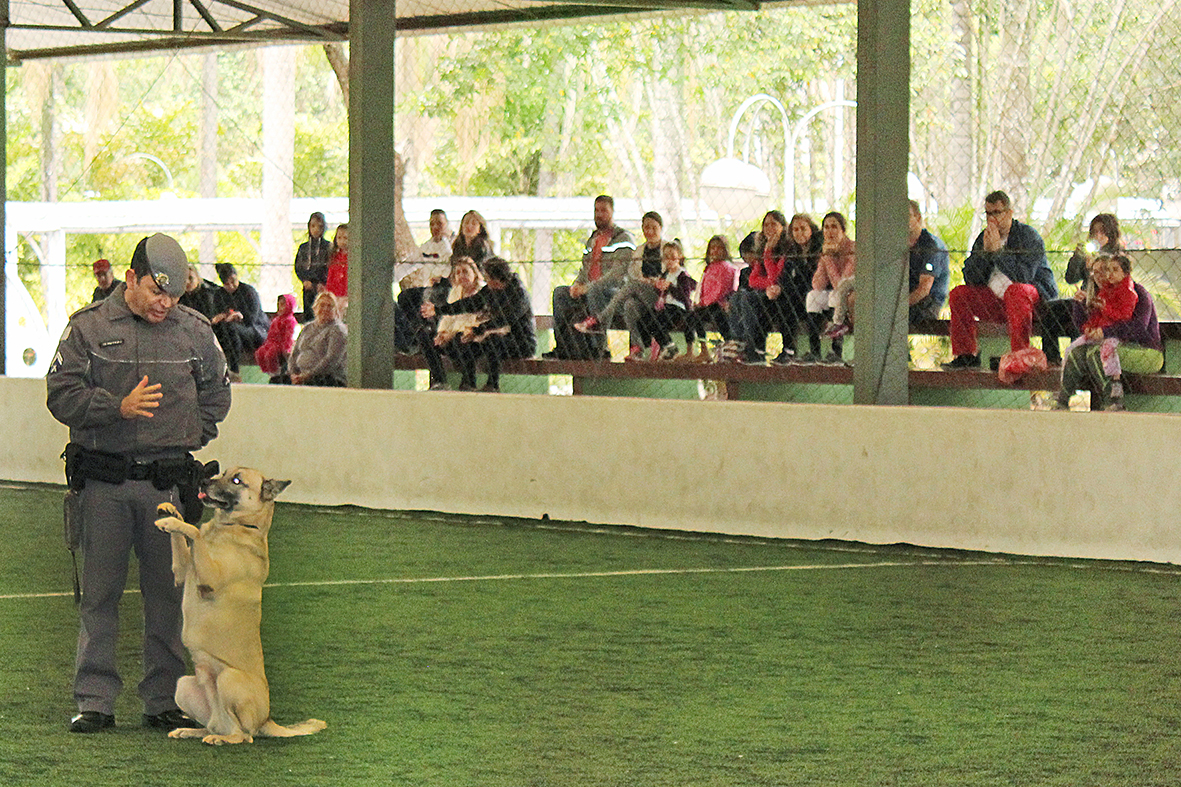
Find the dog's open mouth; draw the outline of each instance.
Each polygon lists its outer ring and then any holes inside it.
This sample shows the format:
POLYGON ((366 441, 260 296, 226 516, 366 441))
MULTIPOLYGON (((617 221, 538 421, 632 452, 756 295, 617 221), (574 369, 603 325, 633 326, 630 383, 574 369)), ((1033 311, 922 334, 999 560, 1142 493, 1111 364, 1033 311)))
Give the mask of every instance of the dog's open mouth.
POLYGON ((212 505, 224 511, 229 511, 233 509, 237 502, 237 495, 225 496, 215 487, 210 487, 198 494, 200 498, 206 505, 212 505))

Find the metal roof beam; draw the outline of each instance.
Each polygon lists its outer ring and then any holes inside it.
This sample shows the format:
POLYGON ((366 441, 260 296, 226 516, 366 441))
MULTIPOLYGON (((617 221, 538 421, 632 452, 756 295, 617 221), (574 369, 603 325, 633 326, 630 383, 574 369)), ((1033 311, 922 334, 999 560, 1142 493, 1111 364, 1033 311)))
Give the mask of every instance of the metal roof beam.
POLYGON ((226 6, 257 15, 279 23, 294 30, 300 30, 316 39, 324 37, 322 28, 306 24, 256 7, 236 0, 213 0, 216 2, 226 6))
POLYGON ((79 22, 83 28, 92 28, 93 24, 89 20, 81 9, 71 0, 63 0, 65 5, 79 22))
POLYGON ((213 32, 222 32, 222 28, 209 11, 199 0, 189 0, 191 4, 198 13, 205 21, 213 32))
POLYGON ((150 0, 135 0, 137 1, 112 14, 98 23, 95 27, 98 29, 107 29, 116 21, 124 16, 150 2, 150 0))

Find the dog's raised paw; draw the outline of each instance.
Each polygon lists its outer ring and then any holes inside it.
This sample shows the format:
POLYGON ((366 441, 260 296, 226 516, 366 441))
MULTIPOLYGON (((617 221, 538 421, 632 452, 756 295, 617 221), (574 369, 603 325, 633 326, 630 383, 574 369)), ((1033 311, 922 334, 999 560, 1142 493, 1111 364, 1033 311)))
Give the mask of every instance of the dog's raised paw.
POLYGON ((181 515, 178 509, 170 502, 164 502, 157 505, 157 514, 162 517, 172 517, 181 518, 181 515))

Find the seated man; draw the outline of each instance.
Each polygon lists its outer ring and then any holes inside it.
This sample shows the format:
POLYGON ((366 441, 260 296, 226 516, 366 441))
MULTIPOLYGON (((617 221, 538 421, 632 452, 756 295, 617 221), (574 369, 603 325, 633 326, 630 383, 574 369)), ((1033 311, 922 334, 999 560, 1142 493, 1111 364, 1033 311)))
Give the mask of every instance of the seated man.
POLYGON ((419 311, 429 288, 446 279, 450 272, 451 247, 448 217, 442 209, 433 209, 430 214, 429 223, 431 237, 420 246, 416 253, 403 262, 395 264, 394 277, 401 289, 396 299, 395 320, 395 349, 399 352, 412 352, 416 347, 416 340, 421 324, 419 311))
POLYGON ((921 320, 937 319, 948 294, 949 268, 949 252, 944 242, 925 228, 918 201, 910 200, 909 247, 909 323, 914 323, 921 320))
POLYGON ((628 232, 616 226, 613 221, 614 202, 612 196, 600 195, 594 202, 595 230, 588 239, 582 259, 582 268, 572 285, 555 287, 552 298, 554 349, 544 354, 544 358, 600 358, 606 352, 605 337, 601 334, 583 334, 574 330, 573 325, 589 315, 602 312, 623 282, 636 248, 634 241, 628 232))
POLYGON ((954 359, 942 367, 948 370, 980 367, 976 324, 977 320, 1007 323, 1012 351, 1029 348, 1034 310, 1040 301, 1057 298, 1057 288, 1045 254, 1044 241, 1033 228, 1014 220, 1010 199, 1006 193, 998 190, 985 197, 986 226, 974 243, 971 253, 964 263, 964 284, 952 289, 949 298, 951 311, 950 332, 954 359))
MULTIPOLYGON (((908 321, 912 325, 918 321, 938 319, 940 310, 947 298, 949 277, 949 252, 944 242, 925 228, 919 202, 909 199, 909 221, 908 242, 909 246, 908 321)), ((849 308, 852 313, 856 299, 856 291, 849 294, 849 308)))
POLYGON ((97 284, 92 295, 92 302, 97 302, 109 297, 122 282, 114 276, 110 262, 106 259, 99 259, 93 263, 93 274, 97 284))
POLYGON ((257 291, 250 285, 240 282, 234 266, 228 263, 215 264, 215 270, 223 285, 214 294, 214 308, 216 312, 210 320, 215 334, 226 356, 227 366, 231 373, 231 379, 239 378, 239 358, 244 350, 252 352, 264 343, 269 326, 269 320, 262 306, 257 291))

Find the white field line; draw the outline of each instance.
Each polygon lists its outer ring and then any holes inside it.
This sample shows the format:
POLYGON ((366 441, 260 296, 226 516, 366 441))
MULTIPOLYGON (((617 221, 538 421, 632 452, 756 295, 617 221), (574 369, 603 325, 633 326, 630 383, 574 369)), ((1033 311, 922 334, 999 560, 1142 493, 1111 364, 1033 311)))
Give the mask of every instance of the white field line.
MULTIPOLYGON (((1105 566, 1100 564, 1050 563, 1033 560, 999 559, 962 560, 883 561, 867 563, 817 564, 715 568, 636 569, 629 570, 586 572, 546 572, 542 573, 404 578, 321 580, 265 584, 266 588, 326 587, 360 585, 401 585, 474 582, 520 581, 529 580, 603 578, 637 576, 726 574, 765 572, 844 570, 925 566, 957 567, 984 566, 1010 567, 1029 566, 1061 567, 1076 570, 1109 571, 1129 573, 1181 576, 1181 568, 1159 568, 1147 566, 1105 566)), ((72 591, 35 593, 0 594, 0 600, 55 598, 73 596, 72 591)), ((138 589, 128 588, 125 593, 139 593, 138 589)))
MULTIPOLYGON (((889 561, 866 563, 826 564, 709 568, 636 569, 629 570, 586 572, 562 572, 442 577, 323 580, 265 584, 266 588, 318 587, 325 586, 423 584, 461 582, 483 582, 620 577, 635 576, 722 574, 733 573, 836 570, 919 566, 942 566, 1023 565, 1017 561, 994 560, 962 561, 929 560, 925 561, 889 561)), ((70 591, 0 595, 0 600, 68 597, 74 594, 70 591)), ((139 593, 138 589, 128 588, 125 593, 139 593)))

